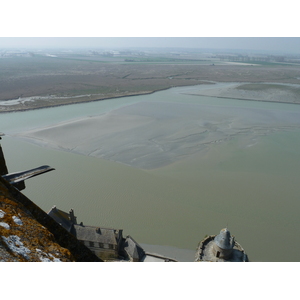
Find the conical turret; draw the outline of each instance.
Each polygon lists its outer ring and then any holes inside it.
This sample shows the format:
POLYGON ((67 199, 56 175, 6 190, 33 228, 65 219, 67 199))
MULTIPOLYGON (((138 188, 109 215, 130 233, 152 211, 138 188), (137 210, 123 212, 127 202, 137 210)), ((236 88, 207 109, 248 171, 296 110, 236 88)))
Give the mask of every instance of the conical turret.
POLYGON ((220 248, 225 250, 232 249, 234 246, 234 239, 231 235, 229 230, 227 228, 223 228, 220 232, 219 235, 216 236, 214 240, 215 244, 220 248))

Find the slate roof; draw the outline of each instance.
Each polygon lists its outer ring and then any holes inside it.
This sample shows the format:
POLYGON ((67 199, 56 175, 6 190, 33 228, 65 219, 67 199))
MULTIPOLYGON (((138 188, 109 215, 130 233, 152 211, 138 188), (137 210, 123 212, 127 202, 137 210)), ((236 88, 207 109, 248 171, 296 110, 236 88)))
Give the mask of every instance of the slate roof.
POLYGON ((69 214, 61 210, 56 208, 54 205, 48 213, 49 216, 51 217, 58 223, 62 226, 68 231, 71 232, 72 222, 70 221, 69 214))
POLYGON ((107 244, 117 245, 118 244, 117 239, 117 230, 108 228, 102 228, 91 226, 80 225, 74 224, 71 233, 75 235, 76 236, 78 240, 90 241, 95 242, 107 244))
POLYGON ((214 243, 215 241, 216 245, 222 249, 232 249, 234 246, 234 240, 230 233, 230 232, 227 228, 223 228, 220 232, 221 233, 214 238, 214 243))
POLYGON ((101 227, 101 228, 94 226, 87 226, 82 224, 77 224, 71 221, 70 214, 67 213, 53 206, 48 213, 49 217, 50 216, 58 223, 75 236, 79 240, 84 241, 88 241, 100 243, 107 244, 117 245, 118 243, 119 230, 110 228, 105 228, 101 227))
POLYGON ((135 260, 141 261, 144 257, 145 256, 145 252, 143 248, 130 236, 127 236, 125 241, 124 244, 124 249, 130 257, 134 259, 135 260))

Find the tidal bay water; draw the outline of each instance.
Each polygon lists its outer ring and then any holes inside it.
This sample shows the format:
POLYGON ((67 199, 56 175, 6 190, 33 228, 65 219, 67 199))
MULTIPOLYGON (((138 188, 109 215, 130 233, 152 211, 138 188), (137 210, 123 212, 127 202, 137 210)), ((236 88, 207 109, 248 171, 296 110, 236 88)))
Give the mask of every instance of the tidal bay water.
POLYGON ((10 172, 27 169, 46 164, 55 167, 55 171, 27 180, 24 194, 46 211, 54 205, 63 210, 74 209, 79 221, 89 225, 118 228, 122 228, 125 235, 129 234, 141 244, 149 244, 190 250, 184 260, 193 260, 191 253, 195 250, 199 241, 207 234, 217 234, 220 229, 227 226, 244 248, 252 261, 298 261, 298 252, 300 241, 297 230, 300 224, 299 212, 300 176, 300 105, 246 101, 189 95, 187 94, 206 87, 194 86, 167 90, 144 96, 139 96, 0 115, 0 130, 6 134, 1 143, 10 172), (105 126, 105 120, 112 115, 117 122, 119 116, 122 127, 129 122, 133 126, 127 127, 119 137, 116 132, 97 135, 98 129, 89 126, 97 121, 97 126, 105 126), (74 147, 91 134, 84 144, 100 148, 101 143, 113 143, 118 137, 119 145, 108 147, 94 156, 84 152, 88 147, 74 147), (146 151, 149 139, 158 146, 150 154, 146 151), (93 123, 84 123, 87 129, 83 131, 79 125, 89 117, 93 123), (133 145, 134 157, 128 155, 128 144, 133 145), (68 145, 64 144, 64 135, 68 138, 72 132, 73 136, 68 145), (56 133, 62 134, 61 140, 54 141, 56 133), (144 166, 143 159, 148 162, 144 166))

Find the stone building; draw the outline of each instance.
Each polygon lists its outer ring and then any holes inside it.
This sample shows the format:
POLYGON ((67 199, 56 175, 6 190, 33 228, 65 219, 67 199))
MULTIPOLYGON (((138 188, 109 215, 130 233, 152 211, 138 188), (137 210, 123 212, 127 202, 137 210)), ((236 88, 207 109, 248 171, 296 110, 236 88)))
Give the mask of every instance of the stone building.
POLYGON ((199 244, 197 250, 195 260, 197 262, 202 262, 206 261, 213 262, 248 262, 248 257, 241 245, 235 240, 233 236, 231 236, 230 232, 227 228, 223 228, 218 235, 208 236, 203 239, 199 244))
POLYGON ((62 226, 73 235, 86 246, 95 254, 100 258, 104 260, 115 260, 119 258, 119 254, 121 245, 123 241, 122 229, 103 228, 104 227, 89 226, 85 225, 81 222, 79 225, 77 222, 77 218, 74 214, 73 208, 67 213, 53 206, 51 210, 48 213, 54 220, 62 226))
POLYGON ((233 250, 235 244, 234 237, 231 236, 229 231, 226 227, 220 231, 220 234, 215 237, 212 249, 212 251, 215 257, 222 259, 229 259, 232 254, 233 250))
POLYGON ((87 246, 91 251, 104 260, 113 260, 119 258, 119 253, 120 245, 122 241, 122 230, 118 230, 109 228, 104 228, 89 226, 74 224, 70 232, 75 236, 76 236, 78 240, 83 242, 85 246, 87 246))
POLYGON ((48 215, 54 219, 59 224, 63 227, 94 253, 96 256, 105 261, 116 261, 139 262, 176 262, 176 260, 163 255, 146 252, 129 234, 125 239, 122 235, 124 230, 120 229, 107 228, 92 226, 87 226, 82 223, 78 224, 77 219, 72 208, 68 213, 67 213, 53 206, 48 215))
POLYGON ((144 250, 131 236, 127 236, 125 240, 124 241, 122 249, 123 253, 122 253, 124 257, 128 258, 130 261, 137 262, 143 261, 144 258, 146 254, 144 250))

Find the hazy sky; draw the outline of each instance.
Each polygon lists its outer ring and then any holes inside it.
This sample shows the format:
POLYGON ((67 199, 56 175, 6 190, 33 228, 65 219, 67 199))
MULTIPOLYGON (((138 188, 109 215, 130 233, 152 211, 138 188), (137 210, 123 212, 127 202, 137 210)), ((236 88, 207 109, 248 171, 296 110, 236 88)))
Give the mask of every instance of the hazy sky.
POLYGON ((95 48, 142 47, 172 47, 195 48, 231 49, 244 49, 270 51, 280 51, 292 53, 300 53, 300 38, 278 37, 272 37, 268 38, 260 37, 255 38, 247 37, 243 38, 235 37, 223 37, 219 38, 215 37, 158 37, 123 37, 119 38, 113 37, 112 38, 106 37, 85 37, 81 38, 77 37, 39 37, 19 37, 0 37, 0 48, 58 48, 72 48, 74 47, 95 48))
POLYGON ((38 1, 34 0, 21 1, 20 0, 2 2, 1 7, 2 14, 0 20, 0 48, 47 48, 58 47, 62 48, 81 47, 94 48, 101 47, 105 48, 128 47, 174 47, 257 50, 296 53, 300 53, 300 46, 298 14, 294 0, 285 0, 284 5, 273 5, 273 2, 257 0, 242 3, 238 0, 219 0, 209 1, 187 0, 183 2, 167 0, 154 0, 142 3, 137 0, 125 0, 104 1, 86 0, 82 2, 66 0, 52 0, 37 6, 38 1), (86 37, 81 39, 76 37, 86 37))

